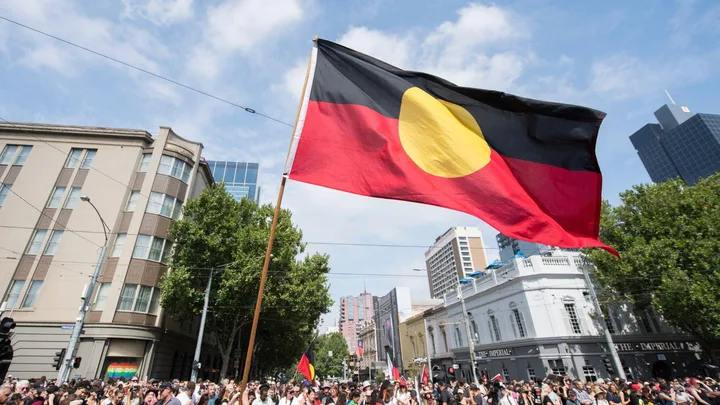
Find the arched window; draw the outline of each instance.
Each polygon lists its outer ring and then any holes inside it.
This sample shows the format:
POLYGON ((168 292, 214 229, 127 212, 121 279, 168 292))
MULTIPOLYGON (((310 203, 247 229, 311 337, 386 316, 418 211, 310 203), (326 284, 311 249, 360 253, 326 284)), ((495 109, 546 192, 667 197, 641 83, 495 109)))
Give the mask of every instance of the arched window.
POLYGON ((510 323, 512 327, 515 338, 523 338, 527 337, 527 329, 522 312, 519 309, 515 302, 511 302, 509 306, 510 308, 510 323))
POLYGON ((489 309, 488 314, 489 319, 488 322, 488 330, 490 331, 492 342, 498 342, 502 340, 502 337, 499 322, 493 311, 489 309))

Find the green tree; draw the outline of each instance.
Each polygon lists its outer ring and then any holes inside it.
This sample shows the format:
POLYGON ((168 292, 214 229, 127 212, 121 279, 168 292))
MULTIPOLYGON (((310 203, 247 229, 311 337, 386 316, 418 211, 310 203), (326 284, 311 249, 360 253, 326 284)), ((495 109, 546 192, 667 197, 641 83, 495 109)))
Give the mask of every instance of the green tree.
MULTIPOLYGON (((171 316, 180 321, 189 320, 201 313, 208 276, 212 273, 213 277, 206 331, 222 356, 221 375, 225 376, 233 354, 238 346, 243 353, 247 345, 274 208, 268 204, 259 206, 247 199, 237 202, 218 184, 206 189, 195 199, 188 201, 183 208, 183 218, 173 223, 170 234, 175 246, 170 262, 170 270, 163 278, 161 303, 171 316)), ((316 254, 297 259, 304 252, 305 246, 301 241, 303 233, 292 223, 290 210, 282 210, 278 223, 257 335, 254 361, 261 373, 289 366, 305 350, 317 326, 321 315, 328 312, 331 305, 327 275, 329 268, 327 256, 316 254)))
POLYGON ((342 376, 343 370, 342 362, 348 360, 349 356, 349 352, 347 343, 343 335, 337 331, 319 336, 316 340, 314 345, 315 353, 315 367, 316 373, 321 379, 331 376, 335 377, 342 376), (328 355, 332 351, 332 356, 328 355))
POLYGON ((621 204, 614 207, 604 201, 601 219, 600 238, 606 243, 616 248, 621 255, 622 261, 600 250, 587 251, 597 269, 595 275, 604 289, 618 298, 630 300, 640 311, 651 306, 670 324, 691 335, 709 355, 717 359, 717 352, 720 346, 720 269, 718 265, 720 256, 720 175, 715 175, 689 187, 679 180, 675 180, 653 185, 639 185, 621 194, 621 204))

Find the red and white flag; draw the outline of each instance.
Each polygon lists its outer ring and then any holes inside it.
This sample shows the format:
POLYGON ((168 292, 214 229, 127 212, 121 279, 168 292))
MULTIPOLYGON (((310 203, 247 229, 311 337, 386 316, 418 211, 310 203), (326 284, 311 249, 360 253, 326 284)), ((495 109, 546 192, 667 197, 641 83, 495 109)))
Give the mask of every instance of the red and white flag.
POLYGON ((421 381, 423 385, 427 386, 429 382, 429 376, 428 371, 426 366, 424 364, 422 374, 421 381))
POLYGON ((497 382, 495 381, 502 382, 503 380, 503 376, 502 378, 501 374, 497 374, 497 375, 493 377, 490 381, 493 382, 497 382))
POLYGON ((385 354, 387 354, 387 364, 388 368, 387 373, 388 377, 392 380, 399 380, 400 378, 399 370, 393 365, 389 352, 385 354))

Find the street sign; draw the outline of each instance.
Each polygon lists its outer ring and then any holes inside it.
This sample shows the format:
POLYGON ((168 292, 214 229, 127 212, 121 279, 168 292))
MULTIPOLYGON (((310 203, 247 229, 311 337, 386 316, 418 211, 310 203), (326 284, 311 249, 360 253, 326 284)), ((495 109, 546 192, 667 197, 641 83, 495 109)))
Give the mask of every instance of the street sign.
POLYGON ((458 369, 460 368, 458 364, 453 364, 452 367, 457 370, 458 369))
POLYGON ((62 325, 61 328, 63 330, 72 330, 74 327, 74 325, 62 325))

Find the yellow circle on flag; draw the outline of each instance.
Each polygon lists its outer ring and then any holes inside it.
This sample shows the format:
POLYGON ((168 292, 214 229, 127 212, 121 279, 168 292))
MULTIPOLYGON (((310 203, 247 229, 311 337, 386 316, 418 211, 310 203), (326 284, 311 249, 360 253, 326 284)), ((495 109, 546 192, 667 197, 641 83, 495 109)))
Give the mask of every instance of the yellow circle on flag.
POLYGON ((403 94, 399 116, 399 135, 402 146, 410 158, 424 171, 435 176, 450 178, 462 177, 475 172, 490 163, 491 149, 485 140, 479 125, 472 115, 463 107, 434 97, 417 87, 412 87, 403 94))

